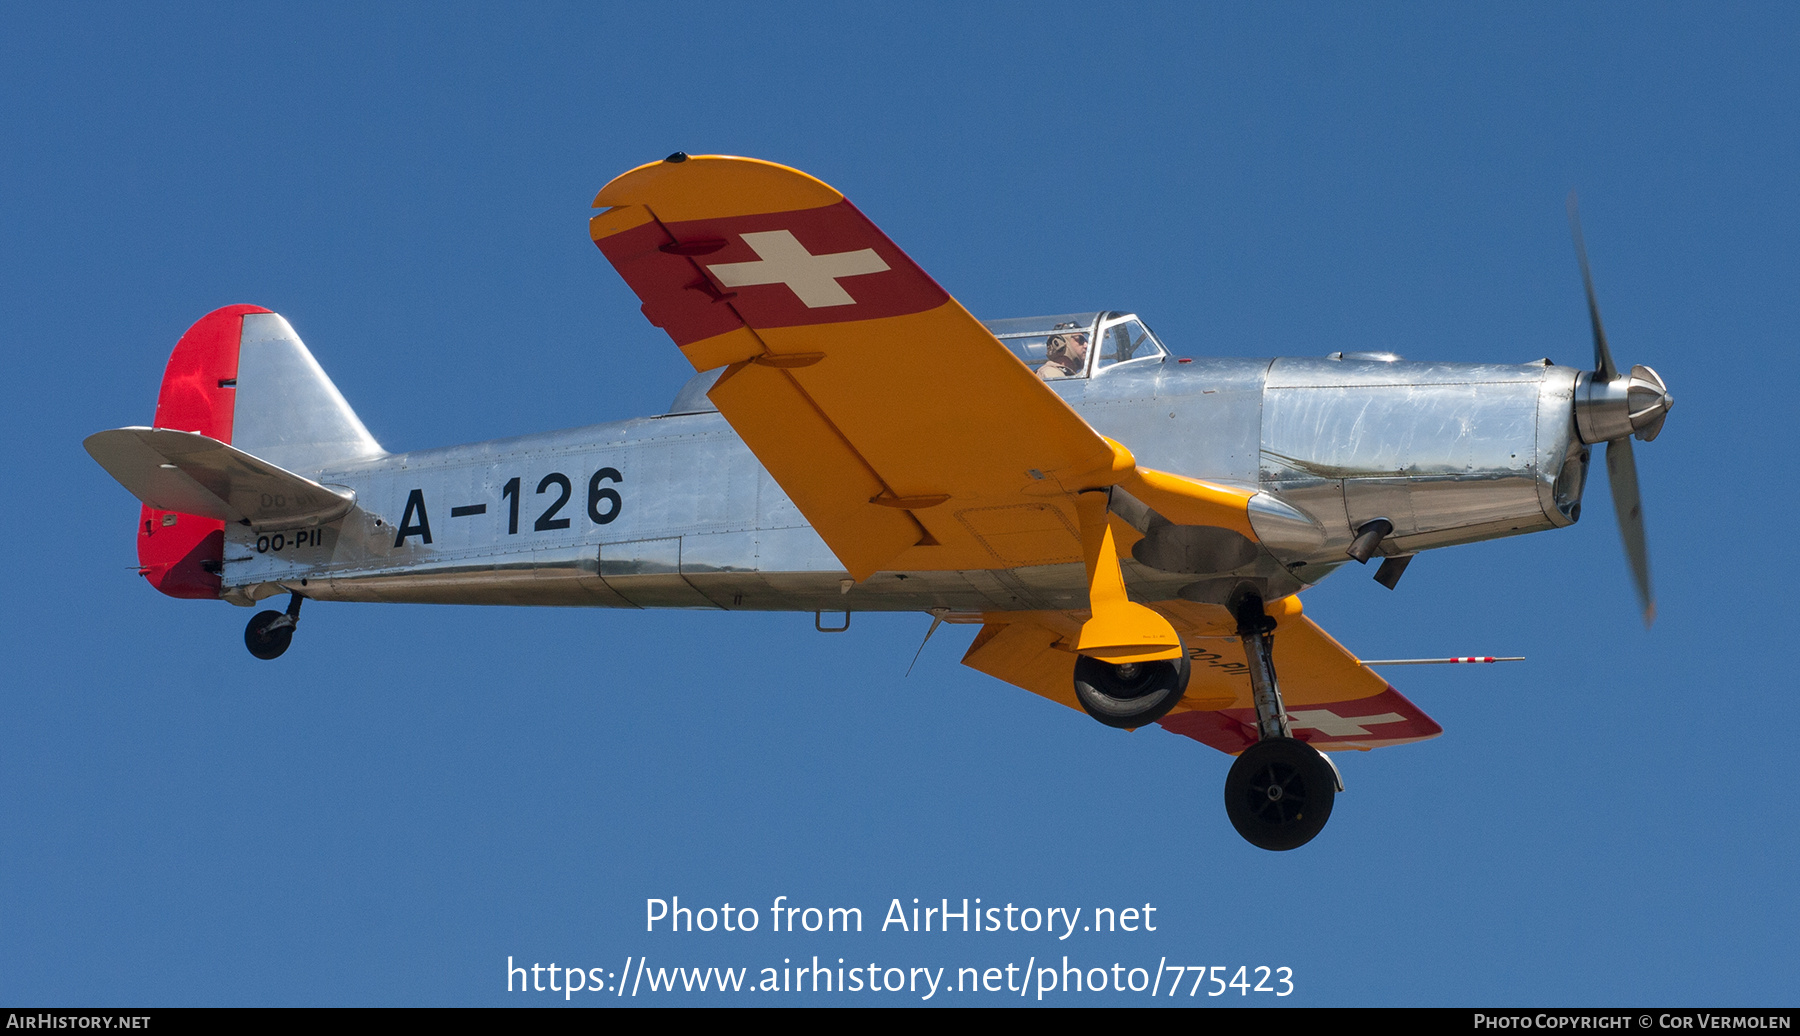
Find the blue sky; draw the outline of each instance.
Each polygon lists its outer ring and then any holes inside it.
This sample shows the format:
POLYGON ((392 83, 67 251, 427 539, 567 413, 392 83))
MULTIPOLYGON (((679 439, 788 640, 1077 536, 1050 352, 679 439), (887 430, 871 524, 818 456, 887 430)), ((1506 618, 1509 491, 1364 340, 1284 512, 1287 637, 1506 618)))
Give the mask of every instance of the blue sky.
MULTIPOLYGON (((1792 1005, 1796 995, 1791 602, 1781 574, 1791 520, 1800 17, 1780 6, 1140 5, 1104 17, 1085 5, 687 5, 194 7, 11 5, 0 11, 0 304, 11 587, 1 604, 0 1001, 18 1004, 563 1004, 561 996, 505 992, 505 963, 750 967, 835 958, 898 967, 1185 964, 1293 968, 1295 994, 1183 998, 1180 1003, 1792 1005), (219 305, 253 301, 286 315, 384 446, 417 449, 658 412, 689 370, 585 236, 589 199, 614 174, 678 149, 759 156, 805 169, 841 189, 978 316, 1135 308, 1182 354, 1275 355, 1387 348, 1415 359, 1586 362, 1592 353, 1562 199, 1578 189, 1601 303, 1618 360, 1655 366, 1679 401, 1660 439, 1638 448, 1661 619, 1643 631, 1601 483, 1576 528, 1423 556, 1394 594, 1349 571, 1306 594, 1307 612, 1360 655, 1527 654, 1526 664, 1390 674, 1447 732, 1436 741, 1340 759, 1348 786, 1325 833, 1301 851, 1266 855, 1237 839, 1219 802, 1229 758, 1162 731, 1118 732, 957 665, 970 631, 942 630, 903 679, 926 617, 863 615, 840 637, 813 633, 810 616, 312 604, 290 653, 262 664, 241 649, 242 610, 160 597, 132 573, 134 503, 79 447, 91 431, 149 421, 167 352, 190 322, 219 305), (860 906, 872 930, 893 899, 1073 907, 1156 905, 1158 931, 1056 939, 1024 933, 644 933, 645 900, 679 895, 685 904, 860 906)), ((914 994, 842 993, 816 1003, 904 1003, 914 994)), ((1045 1003, 1150 1003, 1140 994, 1086 994, 1045 1003)), ((639 995, 637 1003, 720 1003, 719 995, 639 995)), ((929 1003, 1008 1003, 998 994, 941 994, 929 1003)))

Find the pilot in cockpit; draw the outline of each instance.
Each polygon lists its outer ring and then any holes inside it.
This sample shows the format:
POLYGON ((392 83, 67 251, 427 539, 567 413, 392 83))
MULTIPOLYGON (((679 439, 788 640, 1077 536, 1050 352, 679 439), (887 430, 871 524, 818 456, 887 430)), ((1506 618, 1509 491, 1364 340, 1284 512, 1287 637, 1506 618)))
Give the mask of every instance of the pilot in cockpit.
MULTIPOLYGON (((1042 380, 1057 380, 1083 376, 1086 366, 1089 338, 1086 331, 1069 331, 1050 335, 1045 344, 1047 362, 1036 371, 1042 380)), ((1078 326, 1073 324, 1059 324, 1057 330, 1078 326)))

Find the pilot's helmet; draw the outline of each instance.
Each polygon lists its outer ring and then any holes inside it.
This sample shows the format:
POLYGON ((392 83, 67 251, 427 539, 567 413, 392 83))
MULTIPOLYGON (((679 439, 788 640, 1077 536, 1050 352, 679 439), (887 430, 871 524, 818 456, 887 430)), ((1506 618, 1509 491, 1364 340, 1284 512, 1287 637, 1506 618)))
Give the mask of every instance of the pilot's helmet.
POLYGON ((1060 322, 1053 327, 1052 331, 1067 331, 1071 333, 1053 334, 1046 340, 1046 355, 1054 360, 1068 356, 1072 347, 1087 345, 1088 336, 1086 332, 1073 330, 1082 326, 1072 322, 1060 322))

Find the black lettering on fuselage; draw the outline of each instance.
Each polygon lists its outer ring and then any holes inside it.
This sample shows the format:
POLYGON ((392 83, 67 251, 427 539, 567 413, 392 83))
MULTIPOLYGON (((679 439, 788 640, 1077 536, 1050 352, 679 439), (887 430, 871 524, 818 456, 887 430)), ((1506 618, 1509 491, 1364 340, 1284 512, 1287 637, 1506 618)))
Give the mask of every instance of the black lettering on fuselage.
POLYGON ((394 546, 398 548, 403 546, 408 536, 416 535, 420 537, 423 544, 430 545, 432 541, 428 517, 421 489, 412 489, 409 495, 398 530, 394 546), (418 520, 414 523, 415 514, 418 520))

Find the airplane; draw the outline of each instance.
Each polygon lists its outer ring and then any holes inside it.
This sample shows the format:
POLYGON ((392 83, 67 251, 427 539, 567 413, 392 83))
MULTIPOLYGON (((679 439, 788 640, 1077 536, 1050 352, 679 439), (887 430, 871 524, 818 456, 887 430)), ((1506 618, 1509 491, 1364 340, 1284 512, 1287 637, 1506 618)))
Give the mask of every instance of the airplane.
POLYGON ((1579 519, 1592 446, 1604 443, 1612 495, 1645 622, 1655 613, 1631 438, 1655 439, 1673 399, 1650 367, 1619 370, 1607 346, 1571 196, 1571 217, 1596 347, 1593 371, 1555 365, 1412 362, 1378 351, 1269 359, 1179 357, 1133 312, 1108 310, 978 322, 835 189, 800 171, 758 159, 677 154, 621 174, 596 195, 589 236, 696 371, 663 414, 537 435, 395 454, 381 448, 284 318, 258 306, 232 305, 205 315, 179 339, 164 374, 153 425, 101 431, 84 440, 90 455, 140 500, 139 571, 162 594, 248 606, 287 594, 287 608, 256 613, 244 633, 251 654, 273 660, 291 644, 303 600, 811 611, 818 630, 845 629, 856 611, 923 611, 939 622, 979 624, 963 664, 1126 730, 1154 724, 1236 756, 1224 785, 1227 818, 1249 843, 1272 852, 1303 846, 1325 826, 1343 781, 1329 754, 1434 738, 1442 727, 1304 615, 1298 594, 1349 563, 1381 559, 1375 578, 1391 590, 1419 552, 1572 525, 1579 519))

